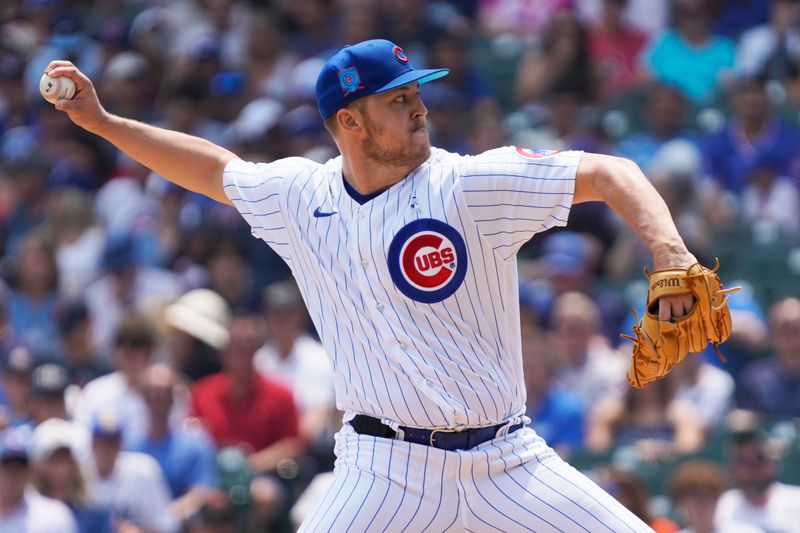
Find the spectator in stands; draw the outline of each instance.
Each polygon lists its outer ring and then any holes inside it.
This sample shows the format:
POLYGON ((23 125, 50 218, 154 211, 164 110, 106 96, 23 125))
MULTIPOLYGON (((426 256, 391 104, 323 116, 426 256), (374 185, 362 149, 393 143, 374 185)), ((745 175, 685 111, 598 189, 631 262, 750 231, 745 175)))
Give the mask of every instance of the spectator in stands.
POLYGON ((760 76, 770 80, 784 80, 797 77, 800 72, 798 65, 800 61, 800 31, 797 26, 800 7, 795 0, 772 0, 770 4, 769 22, 752 27, 740 36, 737 52, 737 71, 742 75, 751 77, 760 76))
POLYGON ((42 495, 62 502, 69 507, 77 524, 77 533, 112 533, 112 517, 110 508, 90 505, 87 500, 86 485, 78 461, 79 429, 69 422, 59 418, 53 418, 39 425, 33 433, 32 455, 34 471, 33 484, 42 495))
POLYGON ((634 514, 647 524, 657 533, 676 533, 678 529, 677 525, 666 517, 657 517, 650 509, 649 500, 650 494, 641 477, 635 472, 614 467, 608 467, 600 471, 598 477, 598 484, 634 514))
MULTIPOLYGON (((574 149, 600 151, 604 149, 604 139, 600 136, 587 111, 586 93, 570 78, 566 78, 561 82, 553 85, 542 99, 544 107, 540 124, 516 134, 513 142, 521 146, 544 146, 549 149, 560 150, 574 149)), ((536 106, 528 107, 534 117, 539 111, 536 106)))
POLYGON ((565 364, 561 369, 557 377, 558 383, 564 388, 580 395, 588 406, 593 406, 602 400, 619 399, 623 394, 628 361, 622 354, 614 350, 601 334, 600 313, 596 304, 584 294, 576 292, 566 292, 557 298, 553 312, 553 328, 565 359, 565 364))
POLYGON ((208 289, 195 289, 184 294, 165 309, 164 316, 166 324, 171 328, 169 334, 170 354, 173 364, 183 376, 193 382, 221 371, 220 352, 226 348, 230 340, 228 329, 230 320, 230 309, 227 302, 217 293, 208 289))
POLYGON ((777 466, 775 461, 769 454, 762 436, 754 431, 745 431, 734 435, 729 457, 730 472, 735 488, 730 489, 721 496, 715 512, 715 522, 719 528, 723 524, 731 523, 751 525, 765 531, 796 531, 800 522, 800 487, 783 484, 777 481, 777 466))
POLYGON ((34 368, 31 377, 31 403, 32 425, 37 426, 52 418, 68 419, 65 394, 69 383, 69 376, 66 369, 58 363, 46 363, 34 368))
MULTIPOLYGON (((521 58, 515 82, 515 101, 521 104, 541 101, 556 91, 563 93, 565 88, 569 88, 569 92, 573 93, 581 103, 592 100, 595 91, 593 74, 589 53, 589 43, 586 30, 571 11, 559 10, 543 35, 541 43, 528 49, 521 58)), ((554 148, 549 145, 542 148, 554 148)))
POLYGON ((744 220, 748 225, 757 226, 769 226, 780 229, 785 236, 792 238, 800 234, 800 193, 797 186, 792 179, 782 174, 782 165, 781 156, 771 151, 767 151, 756 154, 753 159, 744 165, 745 186, 742 199, 742 213, 744 220))
MULTIPOLYGON (((29 116, 28 101, 24 88, 24 81, 23 77, 25 62, 21 54, 12 51, 12 46, 7 46, 6 51, 0 61, 0 93, 4 98, 4 105, 0 112, 0 135, 15 127, 25 125, 29 116)), ((7 45, 13 44, 13 39, 10 34, 7 38, 7 45)))
POLYGON ((709 101, 714 97, 724 75, 734 66, 735 52, 734 44, 728 39, 712 33, 713 14, 711 7, 711 0, 675 0, 673 7, 675 26, 656 37, 643 55, 645 67, 650 76, 660 81, 678 86, 689 99, 695 102, 709 101))
POLYGON ((105 232, 95 221, 92 205, 92 197, 86 192, 70 186, 53 195, 48 218, 45 226, 54 247, 56 264, 58 268, 59 291, 61 298, 79 299, 88 285, 97 277, 102 252, 105 241, 105 232))
POLYGON ((467 106, 464 110, 472 109, 493 104, 489 90, 489 83, 483 72, 472 65, 470 56, 468 52, 468 42, 465 36, 458 32, 452 31, 448 32, 442 31, 432 42, 430 48, 430 63, 444 66, 450 69, 449 80, 442 79, 443 83, 459 92, 464 98, 463 102, 467 106))
MULTIPOLYGON (((7 354, 14 345, 11 327, 8 321, 7 298, 8 290, 4 283, 0 282, 0 353, 7 354)), ((0 391, 2 390, 2 386, 0 383, 0 391)))
POLYGON ((266 377, 279 381, 292 392, 300 415, 299 425, 300 433, 312 441, 332 435, 334 419, 336 415, 332 364, 323 346, 308 334, 309 321, 302 296, 294 280, 270 284, 263 292, 264 313, 267 341, 256 353, 254 361, 257 370, 266 377))
POLYGON ((13 349, 6 355, 3 370, 2 382, 4 399, 0 427, 30 425, 31 408, 30 399, 31 373, 35 365, 34 357, 28 348, 20 346, 13 349))
POLYGON ((259 523, 267 524, 287 502, 279 481, 273 474, 281 461, 294 459, 302 453, 304 447, 298 431, 298 415, 291 391, 279 382, 259 375, 253 361, 255 353, 263 343, 263 337, 256 316, 242 316, 233 319, 230 325, 230 343, 223 352, 223 371, 204 378, 192 386, 192 412, 203 420, 218 447, 235 446, 246 451, 249 468, 258 475, 251 485, 251 494, 256 504, 259 523))
POLYGON ((91 504, 110 508, 119 527, 130 524, 149 532, 160 533, 170 533, 177 530, 178 523, 169 506, 171 501, 169 489, 159 466, 154 459, 144 453, 122 451, 122 435, 123 427, 120 420, 111 409, 100 413, 93 419, 91 431, 92 437, 92 446, 91 458, 85 466, 87 493, 91 504))
POLYGON ((485 104, 472 108, 468 113, 466 117, 467 129, 466 127, 467 136, 465 149, 467 154, 478 154, 502 144, 506 136, 505 129, 503 123, 503 114, 498 104, 488 100, 485 104))
POLYGON ((4 253, 11 258, 17 257, 20 244, 25 235, 45 220, 47 201, 46 177, 51 169, 50 161, 39 148, 40 140, 32 127, 21 126, 6 132, 2 138, 2 167, 8 179, 9 198, 5 207, 3 235, 4 253))
MULTIPOLYGON (((647 162, 648 176, 666 203, 687 247, 703 262, 712 241, 712 230, 708 215, 701 208, 705 196, 709 188, 702 172, 702 155, 694 143, 681 138, 676 138, 662 144, 647 162)), ((605 275, 608 279, 623 282, 631 280, 640 280, 642 265, 650 262, 644 242, 634 233, 624 228, 619 228, 612 249, 606 254, 605 275)))
MULTIPOLYGON (((125 317, 120 324, 116 334, 114 356, 118 370, 89 382, 82 392, 75 409, 75 422, 86 429, 91 428, 94 420, 101 411, 112 410, 118 415, 123 429, 125 443, 129 445, 143 438, 148 429, 148 412, 141 393, 141 384, 143 375, 150 363, 155 343, 155 335, 151 322, 143 316, 133 313, 125 317)), ((185 405, 176 405, 173 412, 173 424, 178 425, 185 417, 185 405)))
POLYGON ((193 516, 207 501, 214 488, 218 485, 214 450, 204 433, 198 428, 191 429, 187 428, 171 429, 169 419, 175 396, 183 392, 177 373, 166 365, 156 364, 145 370, 142 382, 142 393, 148 409, 150 422, 146 438, 132 446, 132 450, 149 455, 157 461, 163 472, 171 493, 171 510, 180 520, 186 520, 193 516))
POLYGON ((678 466, 668 481, 667 492, 677 513, 688 526, 679 533, 757 533, 762 530, 735 523, 715 524, 714 518, 715 510, 720 496, 727 487, 727 482, 723 473, 719 466, 715 463, 699 460, 689 460, 678 466))
POLYGON ((750 27, 766 23, 769 17, 769 11, 768 4, 772 3, 761 0, 713 0, 713 5, 715 18, 714 25, 715 31, 731 39, 738 39, 743 32, 750 27))
POLYGON ((292 70, 298 61, 298 57, 286 43, 285 27, 277 14, 269 11, 261 10, 252 13, 248 24, 246 42, 247 62, 244 66, 248 86, 247 93, 253 99, 262 96, 269 96, 275 98, 284 98, 290 96, 287 92, 290 86, 285 82, 290 78, 292 70))
POLYGON ((800 417, 800 298, 790 297, 776 302, 769 311, 769 325, 774 352, 773 356, 750 364, 743 370, 739 380, 737 392, 737 402, 740 407, 757 411, 773 417, 800 417))
POLYGON ((686 99, 677 86, 657 83, 649 86, 645 95, 644 109, 642 111, 645 121, 645 129, 631 134, 618 141, 615 150, 619 155, 632 159, 648 174, 653 170, 652 166, 653 160, 660 148, 669 142, 678 139, 690 139, 691 135, 687 129, 687 104, 686 99))
POLYGON ((587 295, 599 309, 598 314, 600 325, 597 333, 604 335, 609 339, 617 338, 620 325, 628 312, 627 306, 618 291, 611 291, 600 286, 597 278, 603 245, 601 236, 614 237, 608 219, 589 209, 583 211, 578 219, 573 218, 574 211, 570 216, 570 225, 578 226, 573 230, 565 230, 552 233, 545 237, 541 243, 541 255, 521 276, 521 291, 532 306, 536 307, 545 324, 555 326, 553 318, 555 302, 559 296, 568 292, 578 292, 587 295), (594 223, 594 231, 587 233, 588 225, 594 223), (587 216, 592 213, 597 216, 591 218, 587 216))
POLYGON ((70 383, 82 388, 90 381, 113 371, 107 362, 110 358, 96 353, 91 341, 91 327, 89 311, 83 299, 61 301, 56 310, 56 322, 61 344, 61 362, 65 365, 70 376, 70 383))
POLYGON ((469 124, 468 115, 464 114, 464 97, 456 90, 449 86, 441 84, 427 84, 422 86, 423 95, 428 111, 428 120, 432 142, 451 152, 462 154, 468 153, 468 148, 466 144, 466 131, 469 124))
POLYGON ((229 504, 221 504, 216 506, 207 506, 203 508, 199 517, 196 522, 192 524, 191 533, 239 533, 242 528, 237 526, 241 521, 235 508, 229 504))
POLYGON ((12 287, 8 302, 9 322, 16 338, 31 349, 36 356, 54 356, 58 350, 55 316, 55 309, 58 298, 58 273, 52 248, 41 232, 30 232, 22 238, 16 262, 12 287))
POLYGON ((733 404, 735 384, 733 379, 729 373, 711 364, 701 355, 691 355, 684 360, 682 364, 672 370, 677 375, 674 379, 676 388, 675 400, 688 403, 694 407, 700 415, 703 427, 708 432, 721 427, 733 404))
POLYGON ((77 533, 78 529, 71 512, 63 503, 40 494, 30 484, 32 475, 29 457, 30 434, 22 428, 5 429, 0 436, 0 531, 12 533, 77 533))
MULTIPOLYGON (((626 0, 623 17, 631 27, 641 32, 649 38, 664 29, 669 22, 671 2, 667 0, 626 0)), ((606 0, 573 0, 576 11, 582 20, 589 23, 600 19, 606 0)))
POLYGON ((602 12, 589 29, 588 38, 588 49, 596 80, 599 84, 598 95, 602 101, 613 102, 622 97, 638 84, 640 76, 639 56, 647 40, 646 35, 630 25, 623 16, 628 0, 602 0, 602 12))
POLYGON ((208 261, 209 281, 209 288, 215 291, 226 300, 233 313, 242 314, 256 312, 259 307, 259 292, 253 282, 253 277, 247 261, 245 250, 234 242, 227 240, 219 244, 208 261))
POLYGON ((534 4, 523 0, 479 0, 478 5, 478 18, 484 31, 490 34, 514 33, 524 39, 530 39, 532 35, 537 35, 549 28, 557 14, 569 11, 572 6, 571 0, 543 0, 534 4))
POLYGON ((558 384, 555 379, 561 364, 561 357, 555 342, 544 332, 527 324, 522 327, 522 344, 523 368, 527 395, 526 414, 531 420, 533 429, 554 449, 563 457, 584 448, 586 417, 586 405, 581 395, 558 384))
POLYGON ((587 447, 594 452, 607 452, 613 446, 632 447, 639 459, 645 461, 660 460, 676 454, 687 454, 697 452, 705 442, 705 433, 701 413, 692 403, 675 398, 675 379, 671 375, 644 388, 629 387, 622 398, 604 398, 592 404, 587 435, 587 447))
POLYGON ((139 120, 148 121, 153 120, 153 110, 152 101, 155 94, 154 82, 152 78, 152 68, 148 60, 142 55, 134 51, 124 51, 113 56, 106 65, 99 84, 103 93, 107 98, 109 109, 113 113, 139 120))
POLYGON ((88 308, 90 312, 93 331, 93 344, 100 353, 110 353, 117 327, 127 310, 134 309, 140 312, 152 311, 173 300, 178 296, 179 288, 174 274, 164 270, 140 266, 137 251, 136 239, 131 233, 109 235, 102 257, 102 265, 105 275, 88 287, 85 294, 88 308))
POLYGON ((209 88, 198 83, 188 74, 181 78, 170 81, 161 91, 160 98, 163 102, 163 118, 158 125, 165 128, 184 132, 211 140, 216 143, 226 144, 227 140, 224 134, 224 125, 219 122, 208 118, 204 111, 209 104, 209 88))
POLYGON ((730 191, 737 195, 741 195, 746 185, 746 171, 758 155, 765 153, 769 153, 780 174, 797 178, 796 168, 798 155, 797 148, 800 143, 800 136, 795 128, 783 122, 776 117, 763 80, 756 78, 742 78, 735 83, 730 92, 733 114, 723 129, 701 140, 701 148, 706 158, 708 172, 721 189, 730 191))

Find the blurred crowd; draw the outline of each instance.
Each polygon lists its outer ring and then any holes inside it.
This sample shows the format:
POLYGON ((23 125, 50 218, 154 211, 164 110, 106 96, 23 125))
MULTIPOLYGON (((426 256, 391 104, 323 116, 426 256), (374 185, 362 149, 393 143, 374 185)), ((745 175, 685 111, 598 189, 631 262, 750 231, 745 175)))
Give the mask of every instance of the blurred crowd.
POLYGON ((333 466, 333 436, 340 423, 327 354, 318 342, 288 268, 232 209, 172 185, 101 140, 80 130, 38 95, 38 79, 51 59, 70 59, 93 80, 103 104, 113 113, 210 139, 255 162, 297 155, 323 162, 337 153, 314 104, 315 78, 325 59, 345 44, 381 36, 402 45, 415 67, 448 67, 451 76, 422 87, 433 145, 470 155, 502 145, 618 154, 636 161, 665 198, 690 249, 707 266, 719 258, 722 280, 744 288, 730 299, 735 329, 720 361, 713 353, 692 355, 666 379, 639 391, 625 383, 631 345, 618 337, 641 313, 648 285, 640 271, 650 258, 641 240, 602 204, 575 206, 566 230, 535 236, 519 256, 527 414, 551 445, 659 531, 800 531, 800 410, 800 2, 787 0, 5 0, 0 5, 0 248, 0 532, 162 532, 291 531, 315 504, 333 466))

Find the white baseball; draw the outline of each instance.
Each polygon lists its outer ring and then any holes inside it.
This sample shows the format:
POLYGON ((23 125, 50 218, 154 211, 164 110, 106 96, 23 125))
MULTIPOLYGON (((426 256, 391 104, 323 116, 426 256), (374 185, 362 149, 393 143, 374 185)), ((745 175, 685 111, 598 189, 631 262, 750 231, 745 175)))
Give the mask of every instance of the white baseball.
POLYGON ((45 74, 41 77, 39 86, 40 92, 44 99, 51 103, 55 104, 58 100, 63 99, 65 100, 72 99, 76 91, 76 86, 74 81, 66 76, 54 77, 45 74))

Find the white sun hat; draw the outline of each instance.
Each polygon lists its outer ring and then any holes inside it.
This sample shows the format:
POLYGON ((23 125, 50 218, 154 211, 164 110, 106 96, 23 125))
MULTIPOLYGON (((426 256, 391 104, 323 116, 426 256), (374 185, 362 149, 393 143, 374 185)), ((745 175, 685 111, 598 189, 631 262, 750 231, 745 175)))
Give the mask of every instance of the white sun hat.
POLYGON ((223 350, 229 342, 230 338, 228 330, 231 314, 228 304, 218 293, 208 289, 196 289, 186 293, 165 309, 165 321, 170 326, 204 342, 217 350, 223 350))
POLYGON ((71 422, 58 418, 52 418, 43 422, 37 426, 33 433, 32 457, 36 460, 43 460, 48 458, 56 451, 62 448, 69 449, 71 453, 75 454, 76 440, 76 430, 71 422))

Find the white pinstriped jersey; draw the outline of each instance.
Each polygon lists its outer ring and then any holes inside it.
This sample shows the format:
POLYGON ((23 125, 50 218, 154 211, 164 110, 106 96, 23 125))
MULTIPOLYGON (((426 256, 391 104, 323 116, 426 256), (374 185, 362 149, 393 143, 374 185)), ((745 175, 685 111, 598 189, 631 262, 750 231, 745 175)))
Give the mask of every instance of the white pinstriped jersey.
POLYGON ((393 426, 459 428, 491 425, 524 414, 525 394, 521 358, 516 252, 535 233, 567 222, 581 152, 547 152, 505 147, 474 156, 460 156, 433 147, 430 158, 403 180, 361 205, 344 189, 340 156, 322 165, 302 158, 289 158, 266 164, 232 160, 224 171, 224 191, 251 226, 253 234, 268 243, 292 268, 314 324, 334 364, 337 406, 348 413, 362 413, 379 417, 393 426))

